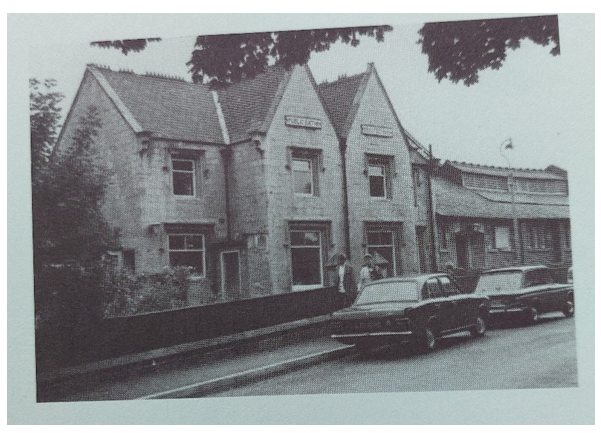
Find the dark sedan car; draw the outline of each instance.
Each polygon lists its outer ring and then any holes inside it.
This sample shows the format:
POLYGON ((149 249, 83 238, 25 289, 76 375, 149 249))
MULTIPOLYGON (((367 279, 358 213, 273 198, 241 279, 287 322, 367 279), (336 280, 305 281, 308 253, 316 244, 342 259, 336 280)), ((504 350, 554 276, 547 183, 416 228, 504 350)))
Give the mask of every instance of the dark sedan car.
POLYGON ((548 268, 544 266, 525 266, 499 269, 484 272, 479 278, 475 292, 487 296, 491 299, 491 305, 490 314, 493 319, 500 317, 516 317, 530 324, 538 322, 540 314, 555 311, 561 311, 567 318, 575 315, 573 284, 562 284, 554 283, 548 268))
POLYGON ((409 277, 397 277, 378 280, 365 286, 351 307, 333 313, 334 325, 333 338, 343 343, 356 345, 359 349, 368 349, 377 345, 412 342, 420 351, 431 351, 435 349, 438 337, 462 331, 470 331, 474 338, 485 335, 489 301, 487 297, 473 294, 462 294, 454 281, 447 274, 428 274, 409 277))

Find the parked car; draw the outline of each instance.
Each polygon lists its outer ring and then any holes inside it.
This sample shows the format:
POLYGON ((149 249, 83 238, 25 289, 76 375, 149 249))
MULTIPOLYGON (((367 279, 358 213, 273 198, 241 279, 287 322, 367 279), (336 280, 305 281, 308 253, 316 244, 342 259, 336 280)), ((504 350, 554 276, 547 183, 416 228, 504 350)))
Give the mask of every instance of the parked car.
POLYGON ((573 267, 569 267, 567 273, 567 283, 569 284, 573 284, 573 267))
POLYGON ((533 324, 539 321, 540 314, 555 311, 561 311, 567 317, 573 316, 575 311, 573 285, 554 283, 548 268, 544 266, 524 266, 490 270, 481 274, 476 287, 475 292, 489 297, 491 301, 490 315, 492 319, 504 316, 516 316, 527 323, 533 324))
POLYGON ((360 349, 368 349, 377 345, 401 343, 413 343, 420 351, 431 351, 435 349, 439 337, 467 330, 475 337, 481 337, 486 333, 489 302, 487 297, 474 294, 462 294, 457 285, 447 274, 438 273, 404 277, 396 277, 383 279, 372 282, 364 287, 351 307, 335 312, 332 338, 346 344, 354 344, 360 349))

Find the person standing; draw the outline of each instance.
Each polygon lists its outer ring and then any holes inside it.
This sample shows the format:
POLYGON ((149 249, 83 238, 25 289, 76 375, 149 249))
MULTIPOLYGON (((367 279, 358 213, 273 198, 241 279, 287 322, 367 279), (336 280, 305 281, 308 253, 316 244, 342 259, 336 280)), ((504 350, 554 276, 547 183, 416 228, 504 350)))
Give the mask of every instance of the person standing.
POLYGON ((346 255, 340 254, 338 257, 338 265, 336 270, 335 285, 338 290, 340 308, 347 308, 352 304, 357 294, 356 283, 352 266, 348 263, 346 255))
POLYGON ((364 259, 364 263, 360 271, 360 275, 359 279, 358 290, 360 293, 364 286, 374 280, 378 279, 378 274, 373 263, 373 257, 369 254, 365 254, 364 259))

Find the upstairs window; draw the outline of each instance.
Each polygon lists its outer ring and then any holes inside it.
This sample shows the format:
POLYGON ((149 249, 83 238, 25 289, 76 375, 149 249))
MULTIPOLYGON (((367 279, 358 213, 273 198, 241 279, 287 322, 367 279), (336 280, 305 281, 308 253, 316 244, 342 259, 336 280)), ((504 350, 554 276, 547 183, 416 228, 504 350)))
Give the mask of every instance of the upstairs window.
POLYGON ((196 162, 194 159, 173 157, 172 160, 173 194, 177 196, 195 196, 196 190, 195 186, 196 180, 196 162))
POLYGON ((375 198, 392 199, 392 187, 391 178, 393 161, 391 157, 368 156, 366 160, 366 168, 365 173, 369 180, 369 188, 370 196, 375 198))
POLYGON ((308 159, 301 159, 293 158, 292 163, 292 167, 294 187, 294 194, 310 195, 314 195, 313 164, 312 160, 308 159))
POLYGON ((286 168, 291 171, 292 177, 292 188, 295 195, 306 196, 319 196, 319 172, 324 170, 322 159, 322 154, 320 149, 316 149, 289 147, 287 153, 287 163, 286 168))

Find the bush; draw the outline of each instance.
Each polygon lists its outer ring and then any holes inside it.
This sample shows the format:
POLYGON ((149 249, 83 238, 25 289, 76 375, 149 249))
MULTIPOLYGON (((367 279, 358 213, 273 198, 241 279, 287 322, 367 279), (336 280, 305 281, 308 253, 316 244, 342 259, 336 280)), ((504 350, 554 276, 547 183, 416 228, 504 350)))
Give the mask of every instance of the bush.
POLYGON ((163 272, 155 274, 142 274, 134 275, 125 270, 107 276, 103 284, 104 302, 104 317, 111 317, 133 315, 185 307, 190 283, 190 269, 185 267, 177 267, 175 268, 165 268, 163 272))

